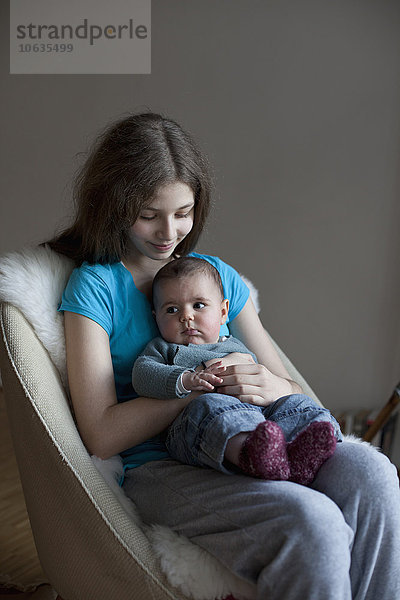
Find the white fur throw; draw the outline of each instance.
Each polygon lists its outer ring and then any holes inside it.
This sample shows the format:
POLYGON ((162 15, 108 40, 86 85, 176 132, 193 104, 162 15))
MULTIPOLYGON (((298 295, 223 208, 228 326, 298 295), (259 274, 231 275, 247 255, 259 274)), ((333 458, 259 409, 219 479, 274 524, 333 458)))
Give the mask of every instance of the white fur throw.
POLYGON ((66 360, 63 315, 56 311, 65 287, 73 268, 73 262, 66 257, 57 254, 47 247, 38 246, 33 248, 25 248, 20 251, 5 255, 0 258, 0 301, 7 302, 19 308, 30 323, 38 337, 48 352, 52 361, 59 371, 63 384, 67 386, 66 360))
MULTIPOLYGON (((54 252, 47 246, 41 247, 27 248, 0 257, 0 302, 8 302, 19 308, 30 323, 58 370, 63 384, 67 388, 67 379, 63 315, 57 311, 62 294, 74 266, 71 260, 54 252)), ((92 461, 112 489, 131 518, 148 536, 160 561, 161 567, 171 584, 196 600, 212 600, 221 599, 231 594, 238 599, 254 600, 256 587, 240 579, 230 572, 217 560, 198 546, 168 528, 156 525, 148 527, 142 523, 134 505, 118 484, 122 473, 122 461, 119 455, 105 461, 93 456, 92 461)), ((258 309, 257 292, 251 282, 245 281, 252 290, 253 301, 258 309)))

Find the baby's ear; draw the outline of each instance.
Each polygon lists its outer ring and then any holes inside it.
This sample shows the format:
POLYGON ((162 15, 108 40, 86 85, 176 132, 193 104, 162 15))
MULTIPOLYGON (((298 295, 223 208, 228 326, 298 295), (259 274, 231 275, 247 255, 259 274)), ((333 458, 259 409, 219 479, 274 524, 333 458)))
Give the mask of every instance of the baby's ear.
POLYGON ((228 299, 224 299, 221 303, 221 325, 225 323, 227 319, 228 315, 229 307, 229 301, 228 299))

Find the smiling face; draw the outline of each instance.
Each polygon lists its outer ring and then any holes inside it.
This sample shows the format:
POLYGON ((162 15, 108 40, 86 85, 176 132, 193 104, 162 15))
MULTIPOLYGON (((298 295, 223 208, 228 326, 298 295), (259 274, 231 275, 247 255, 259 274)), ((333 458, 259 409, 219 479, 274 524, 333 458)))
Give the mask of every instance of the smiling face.
POLYGON ((192 229, 194 218, 194 196, 190 187, 184 183, 176 182, 161 187, 148 204, 141 210, 138 218, 131 228, 129 235, 132 247, 131 254, 140 258, 144 256, 156 260, 166 260, 170 258, 178 245, 192 229))
POLYGON ((161 280, 158 284, 153 299, 156 319, 161 335, 167 342, 181 344, 203 344, 218 342, 220 327, 227 320, 229 303, 227 299, 221 299, 221 294, 215 282, 211 277, 203 273, 198 273, 182 278, 161 280))

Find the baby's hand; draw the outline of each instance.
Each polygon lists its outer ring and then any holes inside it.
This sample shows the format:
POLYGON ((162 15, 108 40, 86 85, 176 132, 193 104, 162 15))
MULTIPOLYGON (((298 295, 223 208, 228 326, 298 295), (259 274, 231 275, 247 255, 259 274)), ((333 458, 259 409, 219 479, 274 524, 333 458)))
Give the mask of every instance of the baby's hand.
POLYGON ((221 362, 217 362, 202 370, 193 372, 189 371, 184 372, 182 376, 182 383, 185 389, 192 391, 212 391, 219 385, 224 381, 216 374, 222 373, 226 368, 225 366, 221 366, 221 362))

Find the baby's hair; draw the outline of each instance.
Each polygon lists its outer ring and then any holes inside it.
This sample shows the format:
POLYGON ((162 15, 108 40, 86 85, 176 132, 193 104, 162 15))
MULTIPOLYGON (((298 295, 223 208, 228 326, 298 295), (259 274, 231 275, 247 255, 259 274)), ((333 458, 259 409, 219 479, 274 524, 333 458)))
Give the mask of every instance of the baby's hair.
POLYGON ((152 290, 153 292, 153 306, 154 304, 154 296, 157 286, 163 281, 179 278, 179 279, 200 273, 206 275, 212 280, 214 281, 221 295, 221 301, 225 298, 223 287, 220 275, 216 268, 206 260, 194 257, 180 257, 168 263, 158 271, 154 278, 152 290))

